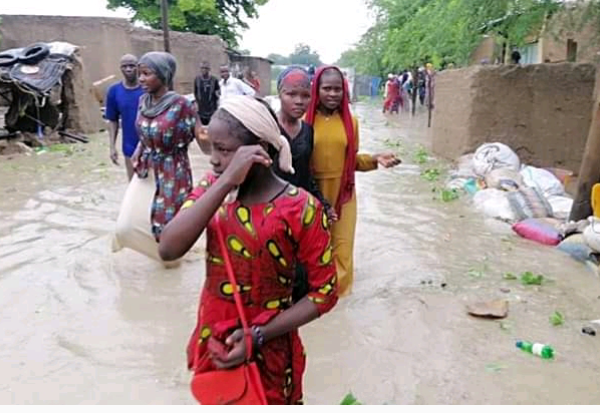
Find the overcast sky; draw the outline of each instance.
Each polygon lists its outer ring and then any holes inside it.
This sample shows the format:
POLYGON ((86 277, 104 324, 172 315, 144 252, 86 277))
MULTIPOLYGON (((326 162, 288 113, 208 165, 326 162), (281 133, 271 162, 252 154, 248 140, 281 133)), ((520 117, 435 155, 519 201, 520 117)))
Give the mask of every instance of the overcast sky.
MULTIPOLYGON (((267 5, 259 9, 260 15, 259 19, 250 21, 250 29, 242 33, 241 48, 250 50, 255 55, 265 56, 270 53, 289 54, 297 43, 303 42, 317 50, 325 63, 333 63, 341 53, 357 41, 370 25, 371 19, 363 0, 270 0, 267 5)), ((0 0, 0 14, 70 15, 128 17, 127 11, 110 11, 106 9, 106 0, 0 0)))

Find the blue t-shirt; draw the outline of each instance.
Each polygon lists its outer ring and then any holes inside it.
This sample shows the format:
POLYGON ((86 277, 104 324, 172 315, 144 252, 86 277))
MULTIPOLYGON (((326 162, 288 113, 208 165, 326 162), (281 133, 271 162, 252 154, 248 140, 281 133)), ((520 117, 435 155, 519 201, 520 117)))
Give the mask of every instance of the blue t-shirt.
POLYGON ((123 154, 127 157, 131 157, 136 149, 139 139, 136 127, 136 121, 140 97, 145 93, 140 85, 134 89, 129 89, 124 86, 122 82, 120 82, 111 86, 107 93, 105 113, 105 117, 110 121, 118 122, 121 119, 122 137, 122 144, 123 154))

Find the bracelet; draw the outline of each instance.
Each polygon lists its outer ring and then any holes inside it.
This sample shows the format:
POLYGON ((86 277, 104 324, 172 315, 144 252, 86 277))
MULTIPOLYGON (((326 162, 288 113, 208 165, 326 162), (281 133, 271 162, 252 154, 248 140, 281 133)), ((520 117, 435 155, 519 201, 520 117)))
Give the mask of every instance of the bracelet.
POLYGON ((259 349, 264 345, 265 339, 265 338, 260 328, 261 327, 254 325, 256 326, 252 326, 252 331, 254 334, 254 343, 258 350, 259 349))

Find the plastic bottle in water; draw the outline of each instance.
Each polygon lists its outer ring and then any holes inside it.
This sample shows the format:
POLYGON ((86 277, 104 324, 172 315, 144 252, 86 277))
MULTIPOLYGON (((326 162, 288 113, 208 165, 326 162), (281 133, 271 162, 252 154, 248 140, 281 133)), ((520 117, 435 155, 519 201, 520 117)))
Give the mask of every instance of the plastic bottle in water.
POLYGON ((554 358, 554 349, 547 345, 538 343, 534 343, 526 341, 516 341, 516 347, 524 351, 538 356, 544 359, 550 359, 554 358))

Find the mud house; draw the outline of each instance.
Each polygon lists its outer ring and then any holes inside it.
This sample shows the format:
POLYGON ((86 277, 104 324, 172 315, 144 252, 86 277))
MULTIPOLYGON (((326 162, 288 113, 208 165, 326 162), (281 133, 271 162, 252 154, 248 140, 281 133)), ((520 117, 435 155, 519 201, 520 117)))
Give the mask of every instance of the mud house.
POLYGON ((468 68, 441 72, 436 80, 436 98, 433 120, 433 151, 443 157, 453 159, 473 151, 481 144, 487 142, 502 142, 513 148, 524 162, 538 167, 558 167, 577 172, 580 166, 592 117, 596 76, 596 68, 593 64, 559 63, 553 64, 472 66, 468 68))
MULTIPOLYGON (((81 55, 86 64, 85 79, 90 88, 93 83, 111 76, 120 77, 119 68, 120 57, 127 52, 140 56, 149 51, 163 49, 163 32, 135 27, 127 19, 96 17, 45 16, 21 15, 3 15, 0 30, 2 40, 1 49, 8 49, 41 41, 49 42, 58 40, 80 45, 81 55)), ((175 87, 179 93, 193 93, 193 81, 199 70, 200 62, 204 60, 210 61, 212 72, 217 73, 220 66, 229 62, 225 43, 217 36, 209 36, 187 33, 171 32, 172 51, 178 62, 178 68, 175 87)))
MULTIPOLYGON (((583 24, 584 18, 580 15, 585 11, 581 9, 572 9, 567 11, 560 12, 548 18, 539 32, 531 33, 526 40, 526 44, 517 48, 521 55, 521 64, 557 63, 567 62, 590 63, 600 63, 600 28, 594 20, 583 24)), ((490 33, 492 27, 502 20, 497 20, 486 25, 480 44, 473 51, 469 60, 471 65, 479 64, 484 61, 491 63, 509 63, 512 49, 501 37, 490 33)))

